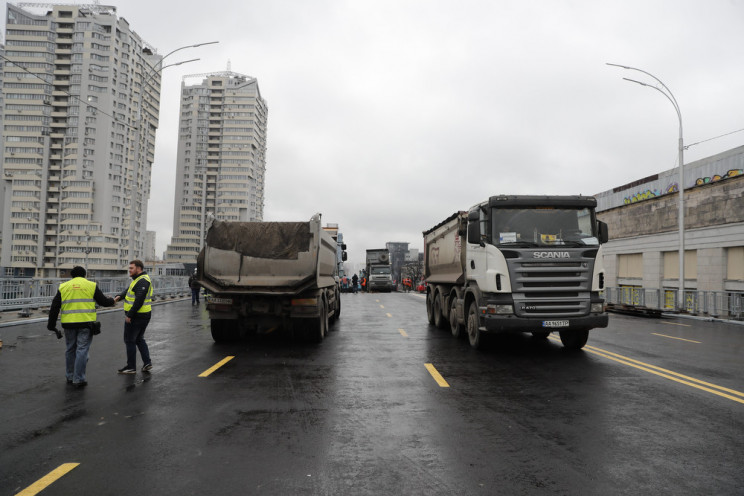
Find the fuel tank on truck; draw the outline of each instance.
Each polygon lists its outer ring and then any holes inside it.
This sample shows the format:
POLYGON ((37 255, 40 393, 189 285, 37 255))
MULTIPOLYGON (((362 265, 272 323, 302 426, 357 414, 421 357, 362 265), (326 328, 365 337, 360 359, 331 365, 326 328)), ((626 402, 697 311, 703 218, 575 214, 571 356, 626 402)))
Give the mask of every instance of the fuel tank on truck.
POLYGON ((205 246, 198 258, 198 272, 201 284, 214 293, 226 292, 252 294, 296 294, 308 289, 328 287, 335 284, 336 254, 337 245, 332 236, 321 227, 320 214, 316 214, 307 222, 248 222, 214 221, 207 233, 205 246))
POLYGON ((424 275, 428 283, 463 284, 465 276, 465 231, 467 223, 467 212, 461 211, 455 213, 434 227, 423 232, 425 247, 425 262, 424 275))

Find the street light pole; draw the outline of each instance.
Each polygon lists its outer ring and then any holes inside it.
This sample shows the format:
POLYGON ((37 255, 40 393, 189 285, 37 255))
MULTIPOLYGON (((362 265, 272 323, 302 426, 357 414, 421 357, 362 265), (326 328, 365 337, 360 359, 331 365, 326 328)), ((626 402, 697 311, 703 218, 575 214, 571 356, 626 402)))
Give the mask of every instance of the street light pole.
POLYGON ((659 83, 663 89, 635 80, 627 78, 622 79, 657 90, 667 98, 673 105, 678 117, 679 123, 678 153, 679 169, 678 202, 679 256, 679 283, 677 309, 682 312, 686 307, 685 303, 684 268, 684 252, 685 248, 684 239, 684 156, 683 130, 682 119, 680 108, 673 94, 663 82, 651 73, 637 68, 617 64, 607 63, 607 65, 640 72, 649 76, 659 83))
MULTIPOLYGON (((130 205, 128 247, 128 257, 131 261, 135 256, 135 215, 137 203, 137 192, 135 188, 138 184, 137 180, 140 170, 140 165, 141 155, 139 151, 142 144, 142 132, 143 116, 142 109, 144 94, 151 79, 167 67, 188 63, 201 59, 192 59, 163 66, 164 60, 171 55, 181 50, 219 43, 219 41, 212 41, 179 47, 166 54, 152 67, 149 72, 143 75, 143 83, 139 94, 137 112, 135 152, 132 182, 130 185, 131 193, 130 198, 130 205)), ((142 220, 146 223, 146 218, 142 220)))

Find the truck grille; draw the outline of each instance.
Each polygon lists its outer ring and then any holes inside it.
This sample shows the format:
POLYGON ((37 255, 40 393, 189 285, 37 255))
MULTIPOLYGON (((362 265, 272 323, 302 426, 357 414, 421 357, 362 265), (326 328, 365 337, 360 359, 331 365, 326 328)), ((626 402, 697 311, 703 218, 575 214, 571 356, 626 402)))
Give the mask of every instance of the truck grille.
POLYGON ((533 318, 572 317, 589 315, 590 305, 591 280, 595 259, 591 258, 573 258, 564 260, 538 261, 518 257, 507 259, 516 314, 521 317, 533 318))

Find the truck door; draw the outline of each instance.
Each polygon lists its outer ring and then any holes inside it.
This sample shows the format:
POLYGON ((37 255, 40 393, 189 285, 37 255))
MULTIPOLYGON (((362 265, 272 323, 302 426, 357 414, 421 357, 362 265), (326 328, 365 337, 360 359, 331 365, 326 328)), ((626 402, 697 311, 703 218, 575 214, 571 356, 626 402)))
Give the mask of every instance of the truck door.
POLYGON ((465 269, 467 280, 475 282, 481 288, 486 287, 487 259, 487 216, 479 207, 470 211, 468 215, 466 259, 466 265, 465 269))

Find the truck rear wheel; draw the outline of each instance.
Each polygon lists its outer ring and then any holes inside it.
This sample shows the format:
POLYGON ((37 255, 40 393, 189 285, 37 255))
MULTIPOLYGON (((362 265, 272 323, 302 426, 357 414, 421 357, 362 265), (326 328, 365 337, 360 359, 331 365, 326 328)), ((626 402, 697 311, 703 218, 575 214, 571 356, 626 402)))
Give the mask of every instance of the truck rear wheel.
POLYGON ((328 332, 329 323, 328 310, 328 302, 323 298, 320 310, 320 316, 316 319, 309 319, 306 330, 308 338, 313 342, 320 343, 328 332))
POLYGON ((561 341, 565 348, 572 350, 578 350, 584 347, 588 339, 589 330, 580 331, 572 330, 568 330, 559 332, 561 341))
POLYGON ((452 335, 456 338, 460 338, 464 336, 464 326, 457 321, 457 317, 456 308, 457 300, 456 296, 452 296, 451 299, 449 314, 449 321, 452 335))
POLYGON ((426 304, 427 318, 429 323, 433 325, 434 323, 434 316, 433 305, 432 301, 433 297, 431 292, 428 292, 426 298, 426 304))
POLYGON ((448 322, 444 315, 444 309, 442 303, 442 299, 441 295, 437 293, 434 299, 433 309, 434 319, 434 324, 438 329, 443 329, 447 326, 448 322))
POLYGON ((476 349, 480 348, 482 341, 482 335, 479 329, 479 323, 478 308, 476 302, 472 302, 469 307, 467 318, 467 330, 469 342, 472 348, 476 349))
POLYGON ((211 326, 211 333, 214 341, 218 343, 223 342, 236 341, 240 335, 236 320, 226 319, 211 319, 210 328, 211 326))

